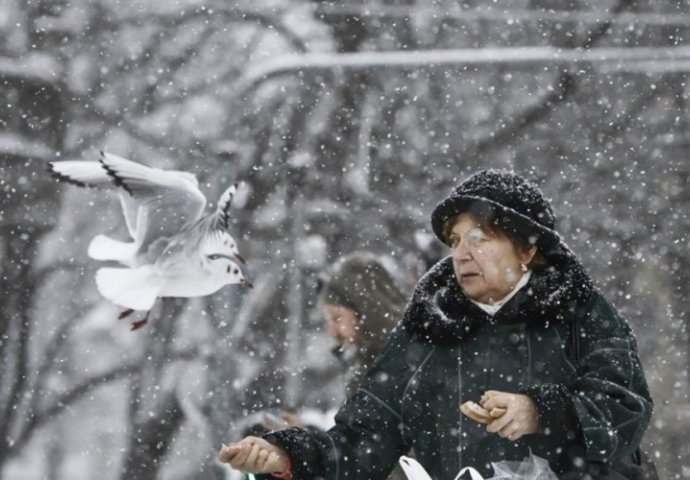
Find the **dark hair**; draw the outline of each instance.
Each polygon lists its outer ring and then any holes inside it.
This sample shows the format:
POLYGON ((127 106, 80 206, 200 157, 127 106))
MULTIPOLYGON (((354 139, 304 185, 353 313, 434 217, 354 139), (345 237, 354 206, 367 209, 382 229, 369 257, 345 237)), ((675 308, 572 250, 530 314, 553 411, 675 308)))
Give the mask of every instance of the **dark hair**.
POLYGON ((403 315, 406 298, 393 275, 385 266, 380 255, 364 251, 358 251, 342 257, 330 267, 323 281, 319 295, 319 302, 346 307, 353 311, 356 315, 359 332, 357 342, 357 354, 361 364, 348 383, 347 390, 353 393, 362 376, 371 365, 383 348, 389 335, 403 315))

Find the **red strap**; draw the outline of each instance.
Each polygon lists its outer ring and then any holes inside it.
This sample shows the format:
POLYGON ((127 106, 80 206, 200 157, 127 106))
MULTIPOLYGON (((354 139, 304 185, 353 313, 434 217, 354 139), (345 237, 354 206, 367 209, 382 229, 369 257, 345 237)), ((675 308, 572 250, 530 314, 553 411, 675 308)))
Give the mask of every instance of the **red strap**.
POLYGON ((270 474, 274 477, 281 479, 291 479, 292 475, 291 470, 291 463, 289 457, 287 459, 287 464, 285 469, 281 472, 273 472, 270 474))

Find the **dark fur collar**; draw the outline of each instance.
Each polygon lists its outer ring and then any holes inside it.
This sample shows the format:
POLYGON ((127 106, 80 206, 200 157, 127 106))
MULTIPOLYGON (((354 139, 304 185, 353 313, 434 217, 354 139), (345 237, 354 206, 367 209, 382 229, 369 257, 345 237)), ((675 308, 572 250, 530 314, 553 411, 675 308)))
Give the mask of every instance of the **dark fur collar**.
POLYGON ((533 271, 530 281, 492 317, 472 302, 461 290, 454 275, 451 257, 447 257, 434 266, 419 282, 403 317, 402 326, 419 340, 427 343, 447 345, 458 344, 468 335, 487 323, 545 322, 558 322, 565 318, 565 313, 577 303, 585 301, 589 298, 593 290, 591 280, 580 263, 575 259, 560 268, 552 267, 533 271))

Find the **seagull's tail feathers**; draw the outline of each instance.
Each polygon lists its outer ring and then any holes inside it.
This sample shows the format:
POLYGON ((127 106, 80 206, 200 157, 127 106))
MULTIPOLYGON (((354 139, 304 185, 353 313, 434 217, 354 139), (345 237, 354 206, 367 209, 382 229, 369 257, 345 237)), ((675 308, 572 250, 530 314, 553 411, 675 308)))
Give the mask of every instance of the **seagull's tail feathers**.
POLYGON ((96 284, 101 295, 116 305, 137 310, 150 310, 153 306, 163 283, 161 277, 155 273, 153 266, 145 265, 135 269, 121 268, 100 268, 96 274, 96 284))
POLYGON ((48 162, 48 169, 56 179, 84 187, 107 186, 112 186, 112 180, 107 171, 100 162, 75 160, 48 162))
POLYGON ((134 242, 122 242, 103 235, 99 233, 90 243, 88 249, 88 255, 95 260, 106 261, 117 261, 128 266, 133 266, 136 254, 139 246, 134 242))

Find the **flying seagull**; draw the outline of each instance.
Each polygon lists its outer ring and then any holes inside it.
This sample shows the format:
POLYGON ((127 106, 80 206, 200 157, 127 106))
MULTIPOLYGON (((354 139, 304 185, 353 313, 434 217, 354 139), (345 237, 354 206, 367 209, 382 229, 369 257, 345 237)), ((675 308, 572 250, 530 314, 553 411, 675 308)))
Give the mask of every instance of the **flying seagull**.
POLYGON ((88 248, 88 255, 95 260, 120 262, 125 268, 103 267, 96 272, 96 284, 100 294, 113 303, 126 308, 119 316, 124 319, 136 310, 147 311, 142 319, 132 323, 132 331, 141 328, 148 320, 149 312, 158 297, 193 297, 209 295, 226 285, 235 284, 251 287, 251 283, 245 278, 239 266, 245 262, 238 252, 237 243, 228 231, 230 205, 237 188, 236 183, 222 193, 213 212, 205 214, 206 199, 199 189, 196 177, 187 172, 154 168, 102 151, 99 161, 58 161, 49 163, 49 169, 57 179, 84 187, 101 187, 116 190, 119 194, 126 225, 133 241, 124 242, 99 234, 91 242, 88 248))

